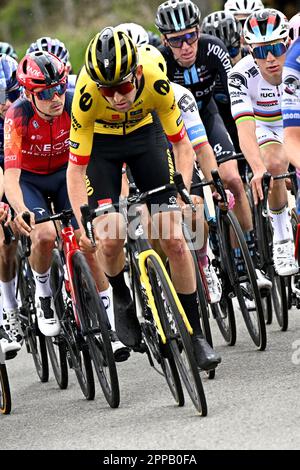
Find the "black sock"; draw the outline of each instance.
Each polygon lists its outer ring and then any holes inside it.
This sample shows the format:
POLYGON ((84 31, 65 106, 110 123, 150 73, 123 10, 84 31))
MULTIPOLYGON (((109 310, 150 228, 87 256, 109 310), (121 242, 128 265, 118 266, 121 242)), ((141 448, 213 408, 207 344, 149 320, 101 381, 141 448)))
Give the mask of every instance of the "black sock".
POLYGON ((178 294, 179 299, 181 303, 194 332, 194 334, 202 334, 199 315, 197 296, 197 292, 190 294, 178 294))
POLYGON ((130 291, 125 281, 124 274, 124 268, 120 273, 115 276, 110 276, 106 275, 113 289, 113 291, 114 295, 115 295, 128 303, 132 300, 131 298, 130 291))
POLYGON ((252 261, 255 268, 259 267, 258 266, 258 258, 256 250, 255 237, 254 230, 250 230, 252 231, 246 232, 244 234, 252 261))

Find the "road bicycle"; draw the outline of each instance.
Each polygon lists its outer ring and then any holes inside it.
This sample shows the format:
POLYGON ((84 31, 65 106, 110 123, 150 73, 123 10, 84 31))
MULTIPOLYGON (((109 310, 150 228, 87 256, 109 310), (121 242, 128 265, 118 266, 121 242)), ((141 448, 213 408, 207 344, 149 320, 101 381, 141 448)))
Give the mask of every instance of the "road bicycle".
POLYGON ((215 212, 215 218, 211 217, 206 206, 206 217, 208 222, 210 238, 214 243, 215 256, 213 263, 222 286, 222 297, 219 303, 211 305, 212 314, 216 321, 220 331, 226 342, 230 345, 234 345, 236 341, 236 324, 232 299, 236 298, 249 334, 252 340, 259 350, 265 350, 267 342, 267 337, 262 304, 257 282, 257 277, 244 235, 235 214, 228 207, 226 192, 221 179, 217 170, 212 170, 212 181, 198 183, 191 186, 196 188, 213 184, 221 199, 214 198, 215 212), (240 253, 244 268, 242 274, 238 270, 233 248, 233 240, 240 253))
MULTIPOLYGON (((201 379, 194 354, 191 338, 192 330, 167 271, 160 257, 152 248, 146 236, 142 221, 141 205, 148 201, 151 195, 174 189, 174 185, 168 184, 149 191, 131 196, 124 202, 122 212, 125 216, 127 227, 127 249, 134 302, 138 294, 141 303, 142 319, 141 325, 143 341, 146 346, 151 365, 153 365, 153 359, 158 363, 162 370, 175 401, 181 407, 184 403, 184 397, 180 378, 181 378, 196 409, 202 417, 207 415, 207 404, 201 379), (124 214, 124 206, 127 209, 124 214)), ((89 238, 93 241, 92 219, 120 207, 109 202, 95 209, 85 206, 85 223, 89 224, 90 230, 88 234, 89 238)))
POLYGON ((50 215, 36 221, 37 224, 52 221, 60 221, 61 230, 57 239, 57 246, 53 253, 51 269, 51 284, 56 312, 61 322, 61 332, 58 337, 48 339, 48 346, 53 346, 52 364, 58 377, 62 377, 65 373, 61 361, 56 360, 57 354, 54 349, 61 345, 70 366, 74 370, 84 396, 89 400, 93 399, 95 395, 94 375, 91 363, 91 358, 98 379, 104 395, 109 405, 113 408, 119 407, 120 395, 118 377, 110 339, 108 319, 105 308, 98 293, 95 282, 85 257, 79 248, 71 221, 73 214, 72 210, 65 210, 60 213, 50 215))

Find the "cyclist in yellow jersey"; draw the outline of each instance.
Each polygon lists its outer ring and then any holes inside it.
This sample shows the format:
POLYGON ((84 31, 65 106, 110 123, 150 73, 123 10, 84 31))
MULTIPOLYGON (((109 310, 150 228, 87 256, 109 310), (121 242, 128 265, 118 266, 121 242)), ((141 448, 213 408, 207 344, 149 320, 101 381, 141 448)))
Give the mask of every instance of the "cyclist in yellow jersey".
MULTIPOLYGON (((80 225, 80 205, 88 202, 91 207, 96 207, 102 200, 108 198, 118 203, 121 186, 123 162, 128 163, 139 190, 144 191, 172 182, 174 169, 165 134, 172 143, 177 169, 181 172, 188 188, 192 177, 194 153, 186 133, 173 91, 165 74, 156 67, 152 67, 148 60, 143 63, 143 56, 138 57, 136 46, 126 34, 117 28, 107 27, 94 37, 87 48, 85 63, 76 85, 72 109, 72 124, 70 136, 70 157, 67 175, 68 189, 72 206, 80 225)), ((184 240, 181 228, 181 212, 176 200, 177 194, 173 189, 168 192, 152 197, 149 208, 155 225, 159 228, 160 241, 162 248, 169 259, 172 278, 174 285, 194 331, 192 337, 195 353, 199 367, 206 370, 215 368, 222 358, 207 344, 202 333, 198 314, 195 273, 192 258, 184 240), (163 236, 162 230, 168 225, 169 229, 168 236, 163 236)), ((124 223, 120 214, 114 213, 96 219, 95 226, 98 237, 99 256, 113 289, 117 334, 122 342, 132 347, 137 345, 141 338, 139 324, 136 318, 130 292, 124 280, 124 223), (104 222, 116 235, 103 230, 104 222)), ((93 251, 94 249, 82 230, 80 245, 84 251, 93 251)))

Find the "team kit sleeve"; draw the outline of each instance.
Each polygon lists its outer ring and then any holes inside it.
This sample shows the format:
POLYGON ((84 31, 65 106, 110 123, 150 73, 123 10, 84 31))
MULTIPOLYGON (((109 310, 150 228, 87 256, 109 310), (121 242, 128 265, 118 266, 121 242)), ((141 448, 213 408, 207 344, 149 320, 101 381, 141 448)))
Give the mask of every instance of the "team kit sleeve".
POLYGON ((223 43, 219 38, 214 37, 208 45, 208 52, 213 63, 212 65, 217 67, 217 69, 222 85, 228 94, 228 76, 232 70, 232 68, 230 56, 226 47, 223 43))
POLYGON ((71 115, 70 144, 70 149, 69 160, 73 163, 79 165, 87 165, 89 160, 92 148, 94 131, 94 124, 96 119, 98 90, 96 85, 88 76, 84 67, 83 67, 78 78, 76 85, 72 104, 71 115))
POLYGON ((283 86, 282 105, 283 127, 296 127, 300 126, 300 38, 295 42, 287 55, 285 66, 283 68, 283 86))
POLYGON ((246 76, 240 71, 235 69, 234 67, 228 77, 228 85, 229 93, 231 104, 231 112, 236 124, 249 120, 255 121, 255 117, 247 80, 246 76))
POLYGON ((161 77, 154 81, 153 86, 150 85, 150 90, 154 108, 158 115, 167 137, 171 143, 175 143, 183 139, 186 133, 181 113, 176 101, 174 91, 169 81, 166 76, 162 74, 161 77))
POLYGON ((23 118, 22 112, 20 107, 15 107, 12 105, 7 111, 4 123, 4 164, 5 170, 13 168, 22 169, 22 151, 23 137, 25 129, 25 121, 23 118))
POLYGON ((196 101, 192 93, 187 89, 180 85, 171 83, 174 90, 176 101, 181 112, 182 117, 183 121, 185 127, 190 141, 195 151, 196 150, 203 146, 208 144, 208 140, 205 128, 201 119, 198 109, 196 101))

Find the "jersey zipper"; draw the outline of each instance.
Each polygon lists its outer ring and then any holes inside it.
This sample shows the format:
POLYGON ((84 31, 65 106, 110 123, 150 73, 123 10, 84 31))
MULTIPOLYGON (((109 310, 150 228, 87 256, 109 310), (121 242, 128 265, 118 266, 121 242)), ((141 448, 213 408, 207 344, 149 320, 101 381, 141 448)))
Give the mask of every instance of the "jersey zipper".
POLYGON ((50 128, 50 155, 48 167, 48 175, 50 172, 51 163, 52 155, 52 139, 53 131, 52 127, 53 123, 52 121, 49 122, 50 128))

